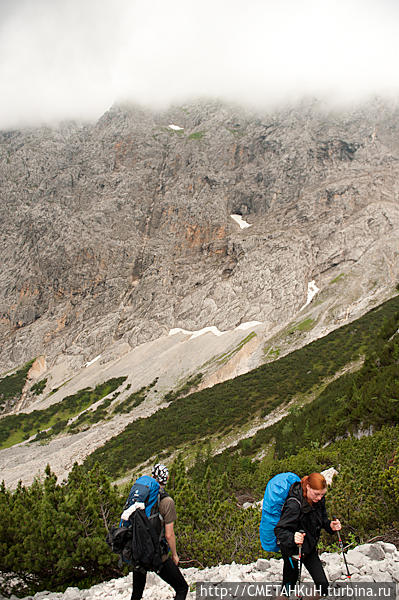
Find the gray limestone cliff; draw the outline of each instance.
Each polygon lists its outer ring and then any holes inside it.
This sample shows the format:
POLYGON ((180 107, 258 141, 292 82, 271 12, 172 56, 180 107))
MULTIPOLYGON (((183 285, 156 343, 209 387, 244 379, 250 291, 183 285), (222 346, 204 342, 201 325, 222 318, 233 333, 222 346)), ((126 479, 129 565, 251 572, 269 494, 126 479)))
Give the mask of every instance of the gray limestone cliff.
POLYGON ((0 132, 0 262, 0 369, 2 373, 42 354, 51 366, 64 359, 77 368, 116 341, 133 346, 155 338, 178 326, 193 331, 213 324, 223 331, 252 320, 260 321, 271 330, 297 316, 306 299, 308 281, 315 280, 320 289, 339 276, 347 279, 328 309, 328 323, 337 326, 353 305, 372 295, 385 296, 399 280, 399 108, 394 104, 378 101, 346 112, 321 111, 316 102, 260 115, 219 103, 193 103, 157 114, 138 107, 114 106, 94 125, 65 124, 56 129, 46 128, 0 132), (230 216, 238 213, 251 227, 242 229, 230 216))

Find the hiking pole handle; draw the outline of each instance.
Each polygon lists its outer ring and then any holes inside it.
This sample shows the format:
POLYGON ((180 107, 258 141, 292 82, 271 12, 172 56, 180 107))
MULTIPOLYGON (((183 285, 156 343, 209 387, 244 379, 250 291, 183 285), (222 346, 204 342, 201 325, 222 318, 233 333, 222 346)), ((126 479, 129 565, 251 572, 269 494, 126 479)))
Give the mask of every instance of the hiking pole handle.
MULTIPOLYGON (((302 548, 303 542, 302 544, 298 544, 299 552, 299 557, 301 560, 302 556, 302 548)), ((301 534, 305 534, 306 536, 306 532, 302 529, 300 529, 299 532, 301 534)))
MULTIPOLYGON (((298 577, 297 582, 299 586, 301 583, 302 562, 302 547, 303 543, 298 545, 299 551, 299 562, 298 577)), ((298 531, 301 534, 305 534, 306 536, 306 532, 302 529, 298 531)))
MULTIPOLYGON (((339 529, 338 531, 337 529, 336 531, 338 538, 340 546, 343 552, 343 546, 342 539, 340 533, 339 529)), ((337 520, 337 517, 333 515, 333 520, 337 520)))
MULTIPOLYGON (((343 551, 343 545, 341 537, 339 530, 336 530, 336 531, 338 538, 340 547, 343 551)), ((333 520, 336 520, 337 519, 336 516, 333 515, 333 520)))
MULTIPOLYGON (((338 536, 339 544, 341 550, 345 565, 348 579, 352 578, 351 577, 351 574, 350 574, 348 565, 346 559, 343 544, 339 530, 336 531, 336 532, 338 536)), ((336 520, 336 516, 333 515, 333 520, 336 520)))
MULTIPOLYGON (((341 536, 339 530, 336 530, 336 532, 338 536, 339 542, 342 544, 341 536)), ((337 518, 334 514, 333 516, 333 519, 334 521, 338 519, 337 518)))

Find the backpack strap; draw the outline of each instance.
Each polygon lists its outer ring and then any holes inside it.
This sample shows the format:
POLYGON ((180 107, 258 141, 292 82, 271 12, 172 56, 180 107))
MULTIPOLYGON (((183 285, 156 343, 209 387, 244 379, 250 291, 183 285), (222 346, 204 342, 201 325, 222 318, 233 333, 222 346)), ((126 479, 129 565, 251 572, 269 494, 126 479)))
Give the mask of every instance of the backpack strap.
POLYGON ((160 503, 164 498, 169 497, 169 494, 164 490, 160 489, 157 500, 156 504, 157 508, 157 511, 152 514, 150 518, 157 516, 160 520, 162 524, 164 520, 164 519, 159 510, 160 503))
POLYGON ((154 504, 152 508, 151 514, 149 518, 150 522, 155 519, 159 519, 160 529, 158 539, 158 544, 163 540, 165 536, 164 529, 164 519, 159 510, 160 501, 165 497, 170 496, 165 492, 159 491, 158 494, 157 500, 154 504))
POLYGON ((159 511, 159 503, 165 498, 170 497, 170 496, 165 490, 165 489, 160 488, 160 491, 158 497, 158 514, 161 526, 159 536, 159 541, 160 545, 164 547, 165 553, 169 553, 169 546, 166 540, 165 533, 165 526, 164 519, 160 512, 159 511))
POLYGON ((158 491, 157 499, 155 503, 153 505, 151 509, 151 513, 149 517, 150 520, 159 516, 160 516, 159 512, 160 494, 158 491))
POLYGON ((287 503, 290 500, 295 500, 299 505, 301 508, 301 503, 299 499, 293 496, 291 496, 287 498, 286 501, 287 503))
POLYGON ((286 507, 289 500, 293 500, 298 503, 300 509, 300 513, 302 513, 302 505, 300 500, 294 496, 291 496, 287 497, 284 504, 281 512, 283 512, 284 508, 286 507))

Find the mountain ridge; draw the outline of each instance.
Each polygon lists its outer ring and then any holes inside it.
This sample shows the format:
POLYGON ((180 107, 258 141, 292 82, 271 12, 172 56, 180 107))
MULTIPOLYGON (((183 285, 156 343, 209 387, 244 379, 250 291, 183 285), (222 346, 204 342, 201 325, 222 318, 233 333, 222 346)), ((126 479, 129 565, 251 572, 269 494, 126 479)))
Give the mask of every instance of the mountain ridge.
MULTIPOLYGON (((166 405, 165 396, 175 393, 201 374, 194 389, 204 389, 247 372, 318 339, 392 297, 399 277, 398 245, 399 225, 399 156, 397 104, 378 101, 343 112, 325 111, 315 102, 262 114, 219 103, 193 103, 157 113, 138 107, 114 106, 94 125, 74 125, 0 133, 0 219, 3 225, 0 257, 4 268, 0 274, 0 370, 5 376, 35 358, 22 393, 2 404, 2 412, 13 414, 41 410, 107 378, 129 375, 130 391, 123 389, 121 402, 162 375, 147 410, 155 411, 166 405), (213 327, 213 331, 194 338, 189 332, 197 332, 213 327), (318 290, 307 304, 310 284, 318 290), (246 323, 251 325, 244 332, 238 328, 246 323)), ((74 448, 75 437, 59 449, 62 464, 82 459, 86 441, 100 430, 93 427, 74 448)), ((146 403, 135 408, 128 420, 144 415, 146 403)), ((109 430, 120 431, 124 419, 118 418, 109 430)), ((41 470, 46 453, 37 449, 41 470)), ((13 456, 13 450, 2 450, 3 456, 13 456)))
POLYGON ((72 373, 118 340, 133 347, 167 333, 173 327, 194 330, 213 325, 224 331, 250 320, 262 321, 270 331, 283 322, 289 324, 305 301, 308 282, 315 279, 319 288, 341 273, 348 275, 345 307, 375 291, 382 293, 398 279, 396 240, 399 220, 397 204, 398 145, 395 139, 397 106, 379 102, 345 113, 322 113, 316 103, 262 115, 219 103, 185 105, 157 114, 137 107, 115 106, 94 125, 2 133, 0 137, 2 179, 0 189, 3 199, 0 217, 4 224, 0 258, 6 267, 1 274, 0 363, 4 372, 42 354, 51 368, 62 362, 69 364, 72 373), (229 215, 239 214, 252 226, 242 230, 229 215))

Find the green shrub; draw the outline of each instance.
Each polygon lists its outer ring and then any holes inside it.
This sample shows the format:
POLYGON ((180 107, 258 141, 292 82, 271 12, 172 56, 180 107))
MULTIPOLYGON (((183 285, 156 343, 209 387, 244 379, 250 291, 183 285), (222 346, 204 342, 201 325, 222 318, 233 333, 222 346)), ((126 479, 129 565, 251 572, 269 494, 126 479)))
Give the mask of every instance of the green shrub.
MULTIPOLYGON (((247 457, 225 454, 212 457, 209 445, 198 452, 194 468, 188 472, 180 455, 170 467, 170 477, 167 489, 175 501, 178 515, 176 530, 179 553, 182 561, 196 561, 206 567, 229 562, 246 563, 271 555, 262 551, 259 540, 259 526, 261 514, 259 508, 241 509, 236 497, 243 493, 256 500, 262 499, 267 481, 278 472, 293 471, 301 477, 313 471, 320 471, 331 466, 340 468, 326 496, 328 514, 338 516, 343 524, 343 541, 363 542, 375 535, 381 536, 398 528, 399 474, 399 426, 387 427, 368 437, 341 440, 324 449, 302 447, 293 455, 280 460, 271 460, 270 454, 261 461, 254 461, 247 457)), ((66 483, 59 484, 48 467, 44 481, 37 480, 29 487, 19 485, 13 493, 0 485, 0 571, 16 574, 27 586, 19 591, 25 595, 44 589, 61 591, 70 586, 86 587, 122 574, 117 565, 117 556, 111 553, 104 541, 107 528, 117 523, 131 483, 127 483, 118 491, 97 463, 89 471, 75 464, 66 483), (29 512, 29 520, 21 518, 29 512)), ((335 537, 322 535, 320 550, 336 550, 335 537)))
POLYGON ((112 554, 105 542, 106 531, 118 518, 122 501, 119 493, 97 466, 88 473, 76 464, 70 474, 66 484, 58 483, 55 476, 47 466, 44 482, 37 480, 29 488, 19 484, 14 492, 7 490, 3 484, 0 489, 0 508, 2 516, 0 523, 0 571, 13 573, 15 589, 14 593, 32 594, 43 589, 61 591, 70 586, 85 587, 116 576, 120 572, 117 567, 117 556, 112 554), (22 582, 18 585, 16 577, 22 582))
POLYGON ((297 331, 301 331, 299 332, 306 331, 304 332, 309 331, 315 326, 316 322, 316 321, 310 318, 308 318, 298 323, 297 323, 290 328, 289 327, 288 333, 291 334, 295 333, 297 331))
MULTIPOLYGON (((384 352, 379 360, 390 360, 381 331, 385 326, 387 336, 397 330, 399 318, 399 297, 394 299, 371 311, 358 320, 339 329, 290 354, 236 378, 178 399, 171 395, 175 402, 167 408, 162 409, 147 418, 139 419, 129 424, 122 433, 109 440, 86 459, 85 463, 88 467, 98 460, 111 475, 120 476, 159 452, 183 447, 215 433, 224 434, 228 428, 241 426, 260 414, 264 417, 278 406, 302 394, 315 394, 318 387, 324 390, 326 378, 330 378, 366 351, 370 354, 384 352)), ((296 415, 292 415, 271 427, 258 432, 251 443, 251 450, 253 454, 265 444, 277 439, 276 453, 278 457, 291 454, 309 440, 309 423, 312 428, 312 442, 321 443, 346 433, 349 426, 356 431, 359 419, 355 409, 349 411, 349 416, 345 414, 348 390, 354 379, 344 377, 331 384, 316 402, 296 415), (339 414, 339 422, 334 424, 334 410, 339 414), (326 413, 331 417, 326 424, 326 413)), ((373 424, 380 428, 383 422, 383 406, 388 394, 394 394, 396 341, 393 341, 392 360, 385 373, 380 372, 376 379, 381 385, 389 373, 389 378, 382 401, 374 402, 371 416, 366 419, 365 426, 373 424)), ((390 422, 395 423, 396 405, 394 396, 390 395, 388 416, 390 422)), ((364 383, 365 394, 361 406, 365 408, 367 398, 375 397, 375 388, 364 383)), ((365 369, 371 368, 367 361, 365 369)), ((362 376, 367 377, 367 372, 363 372, 362 376)), ((376 364, 373 369, 379 371, 376 364)))
POLYGON ((195 132, 189 135, 188 138, 190 140, 198 140, 203 138, 205 134, 205 132, 203 131, 197 131, 199 132, 195 132))
POLYGON ((203 377, 203 373, 199 373, 188 379, 181 387, 174 391, 173 390, 166 393, 164 398, 167 402, 171 402, 187 394, 194 387, 198 386, 201 381, 203 377))
POLYGON ((41 380, 33 385, 32 384, 31 390, 34 394, 35 395, 40 395, 44 390, 46 386, 47 382, 47 378, 41 380))
POLYGON ((76 394, 65 397, 61 402, 56 403, 45 409, 32 411, 31 413, 21 413, 14 415, 9 415, 0 420, 0 448, 9 447, 24 440, 25 439, 42 431, 40 439, 45 439, 56 433, 60 432, 58 423, 61 421, 66 426, 68 419, 78 414, 100 399, 107 395, 120 386, 127 379, 125 377, 111 379, 96 386, 94 390, 90 388, 86 388, 79 391, 76 394), (48 429, 52 431, 43 432, 48 429))
POLYGON ((3 377, 0 381, 0 408, 4 407, 8 403, 19 399, 22 393, 22 390, 25 384, 27 375, 34 361, 35 360, 31 360, 13 374, 3 377))

